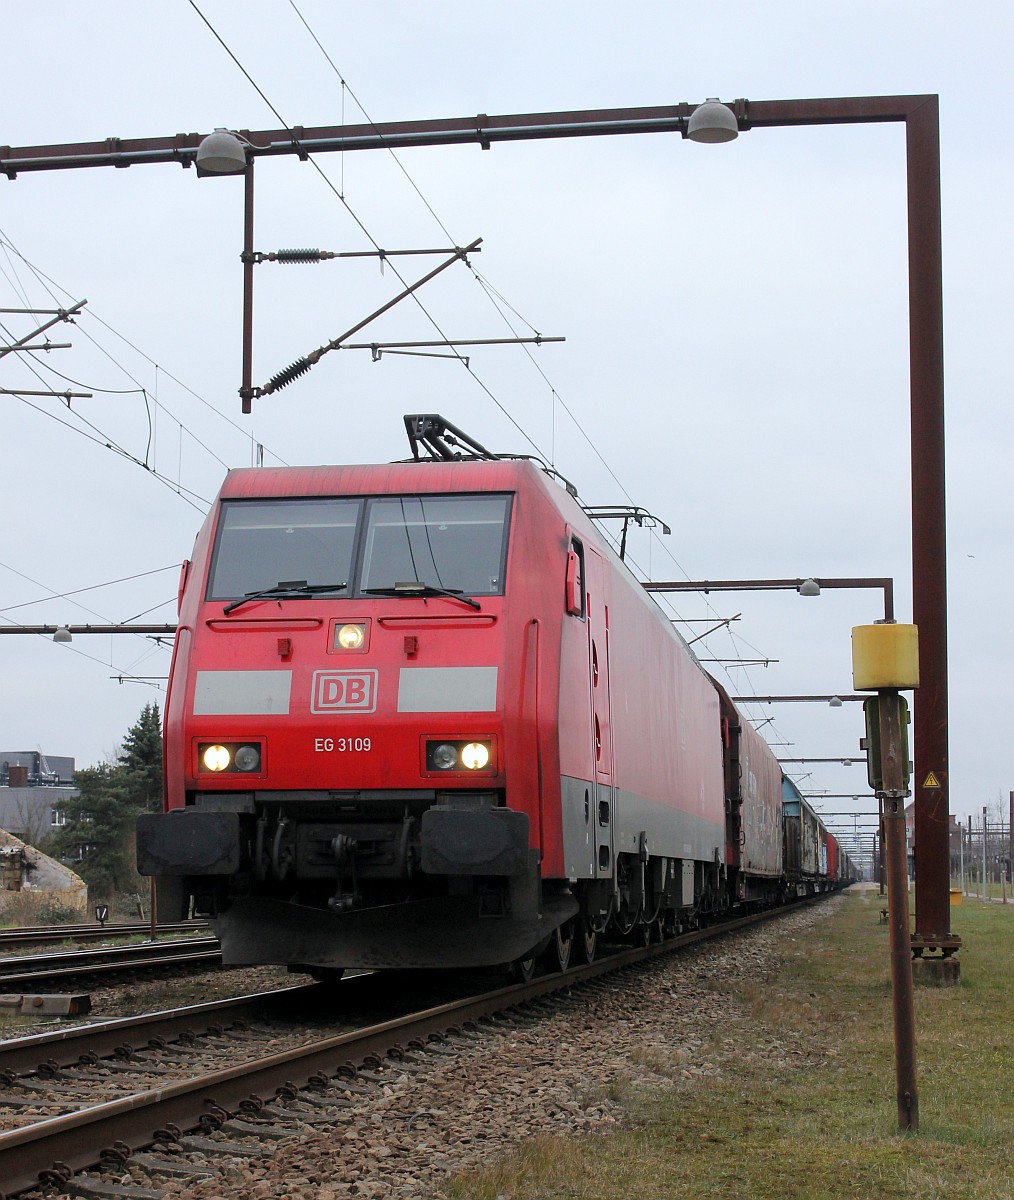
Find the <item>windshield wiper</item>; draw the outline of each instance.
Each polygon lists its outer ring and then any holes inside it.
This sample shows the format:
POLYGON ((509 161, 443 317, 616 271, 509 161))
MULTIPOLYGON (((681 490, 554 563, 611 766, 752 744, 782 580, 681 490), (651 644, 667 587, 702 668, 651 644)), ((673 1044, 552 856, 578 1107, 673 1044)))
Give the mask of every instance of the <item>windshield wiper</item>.
POLYGON ((455 600, 481 611, 481 605, 475 600, 462 594, 462 589, 457 589, 438 587, 417 580, 396 582, 392 587, 374 588, 366 588, 362 589, 364 595, 396 596, 440 596, 455 600))
POLYGON ((295 581, 281 581, 273 586, 248 592, 242 597, 228 604, 223 610, 223 615, 226 615, 247 602, 260 598, 307 595, 345 590, 348 586, 347 582, 324 584, 310 584, 303 580, 295 581))

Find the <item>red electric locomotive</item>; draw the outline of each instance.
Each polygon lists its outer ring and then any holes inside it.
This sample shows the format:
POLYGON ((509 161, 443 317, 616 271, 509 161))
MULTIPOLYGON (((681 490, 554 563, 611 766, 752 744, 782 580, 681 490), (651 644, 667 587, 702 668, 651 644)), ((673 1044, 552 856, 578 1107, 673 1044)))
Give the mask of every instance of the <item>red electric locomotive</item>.
POLYGON ((320 974, 349 967, 466 966, 519 962, 525 971, 543 949, 558 968, 576 951, 589 959, 603 930, 644 937, 685 926, 739 901, 777 899, 782 871, 781 773, 770 750, 744 721, 557 477, 527 460, 457 452, 465 437, 438 417, 406 417, 417 460, 387 465, 234 470, 229 473, 182 572, 179 623, 165 712, 165 812, 138 823, 138 868, 159 878, 159 896, 212 918, 227 963, 275 963, 320 974), (439 447, 440 460, 418 460, 420 445, 439 447))

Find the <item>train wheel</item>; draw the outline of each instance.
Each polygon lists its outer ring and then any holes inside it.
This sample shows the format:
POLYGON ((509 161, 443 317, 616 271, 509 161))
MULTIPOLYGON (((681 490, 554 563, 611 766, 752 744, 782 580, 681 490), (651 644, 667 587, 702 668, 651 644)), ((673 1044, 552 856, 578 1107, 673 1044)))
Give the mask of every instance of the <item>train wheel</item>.
POLYGON ((583 963, 590 963, 594 961, 597 951, 597 931, 584 919, 578 918, 576 945, 578 959, 583 963))
POLYGON ((547 971, 551 973, 564 973, 570 964, 571 956, 574 943, 574 922, 569 920, 555 930, 543 955, 543 960, 547 971))
POLYGON ((521 958, 515 961, 512 965, 512 972, 517 982, 526 983, 532 980, 535 974, 537 962, 537 956, 533 955, 532 956, 521 958))

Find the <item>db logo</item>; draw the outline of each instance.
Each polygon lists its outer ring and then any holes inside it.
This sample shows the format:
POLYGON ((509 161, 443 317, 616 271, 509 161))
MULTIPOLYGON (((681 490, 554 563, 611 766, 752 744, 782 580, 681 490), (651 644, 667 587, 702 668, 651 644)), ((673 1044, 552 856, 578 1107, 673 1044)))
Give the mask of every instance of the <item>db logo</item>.
POLYGON ((313 685, 310 708, 312 713, 321 714, 342 711, 375 712, 378 672, 374 670, 356 671, 315 671, 313 677, 313 685))

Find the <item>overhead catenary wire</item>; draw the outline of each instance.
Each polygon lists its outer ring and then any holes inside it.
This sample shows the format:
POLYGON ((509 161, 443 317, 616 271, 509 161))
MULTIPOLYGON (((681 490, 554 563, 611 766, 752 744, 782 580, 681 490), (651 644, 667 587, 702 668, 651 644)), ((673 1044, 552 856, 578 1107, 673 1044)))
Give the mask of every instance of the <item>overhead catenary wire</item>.
MULTIPOLYGON (((73 422, 60 417, 40 405, 34 404, 23 395, 19 397, 27 406, 90 441, 122 457, 140 467, 199 512, 205 512, 210 504, 209 499, 182 484, 182 440, 184 432, 226 470, 229 464, 224 460, 170 411, 166 409, 167 414, 180 430, 180 461, 175 481, 159 471, 148 461, 154 438, 155 423, 149 402, 149 393, 123 364, 117 360, 85 330, 81 330, 86 338, 130 379, 139 385, 136 389, 127 389, 124 394, 139 392, 144 398, 148 423, 148 443, 143 460, 129 451, 115 439, 68 405, 76 421, 92 430, 93 434, 88 433, 73 422)), ((62 288, 38 269, 14 247, 0 229, 0 245, 14 252, 35 276, 55 302, 59 303, 53 288, 62 288)), ((142 352, 105 322, 97 318, 102 325, 118 336, 150 362, 158 371, 158 364, 142 352)), ((41 382, 45 382, 36 370, 36 366, 51 370, 48 365, 33 358, 26 366, 41 382)), ((187 387, 188 392, 225 419, 220 412, 187 387)), ((235 428, 240 429, 234 422, 228 421, 235 428)), ((72 397, 69 392, 66 397, 68 401, 72 397)))
MULTIPOLYGON (((62 592, 53 592, 47 588, 49 595, 0 608, 0 613, 7 612, 56 599, 64 599, 143 578, 173 570, 179 570, 179 564, 173 563, 162 567, 104 582, 62 592)), ((32 582, 30 578, 1 561, 0 566, 32 582)))
MULTIPOLYGON (((59 593, 33 577, 4 562, 0 562, 0 567, 21 578, 51 593, 49 597, 27 603, 31 604, 42 603, 49 599, 70 599, 75 593, 59 593)), ((93 609, 77 600, 71 599, 71 603, 76 607, 89 614, 100 619, 103 623, 112 625, 121 623, 112 620, 108 615, 93 609)), ((2 615, 5 612, 25 605, 15 605, 7 609, 0 611, 0 618, 12 625, 22 627, 24 624, 2 615)), ((165 567, 152 572, 147 572, 127 579, 115 581, 117 583, 129 581, 134 578, 140 578, 147 575, 160 573, 171 568, 165 567)), ((110 586, 110 584, 95 585, 101 587, 110 586)), ((95 589, 87 588, 80 591, 89 591, 95 589)))
MULTIPOLYGON (((95 388, 102 393, 127 395, 140 393, 144 399, 148 421, 148 441, 144 462, 83 416, 80 411, 71 409, 72 420, 62 417, 22 397, 22 402, 42 415, 51 419, 88 440, 129 460, 144 469, 161 483, 177 493, 189 506, 202 513, 208 506, 208 500, 191 489, 183 486, 180 478, 173 482, 154 468, 149 459, 154 439, 155 423, 147 389, 140 385, 133 389, 95 388)), ((16 280, 15 289, 28 303, 28 296, 11 259, 12 254, 25 265, 55 304, 60 305, 60 299, 54 289, 58 289, 65 294, 70 294, 37 268, 0 232, 0 246, 16 280)), ((78 329, 101 353, 133 382, 140 384, 131 372, 79 323, 74 322, 78 329)), ((38 368, 48 371, 68 382, 77 383, 69 376, 65 376, 36 355, 22 364, 43 383, 38 368)), ((157 388, 159 364, 145 354, 136 346, 93 312, 86 311, 88 316, 95 317, 104 328, 130 346, 133 351, 140 354, 154 368, 157 388)), ((60 597, 72 597, 110 584, 100 584, 80 589, 71 589, 63 594, 49 588, 50 596, 20 605, 8 606, 14 609, 60 597)), ((199 446, 210 453, 224 467, 229 466, 207 446, 170 411, 166 414, 179 426, 181 445, 184 432, 199 446)), ((142 651, 124 671, 128 674, 134 672, 139 664, 147 659, 160 648, 147 641, 142 651)), ((235 428, 240 428, 190 388, 179 385, 235 428)), ((68 647, 74 653, 105 666, 105 661, 77 647, 68 647)), ((84 611, 108 621, 107 617, 75 599, 71 601, 84 611)), ((155 572, 144 572, 111 582, 120 583, 168 569, 179 569, 175 565, 171 568, 160 568, 155 572)), ((8 569, 41 587, 44 585, 12 567, 2 564, 8 569)), ((144 611, 149 612, 174 600, 163 600, 157 605, 144 611)), ((6 616, 2 618, 6 624, 17 624, 6 616)), ((11 274, 3 270, 3 276, 11 282, 11 274)), ((179 382, 169 373, 174 382, 179 382)), ((64 311, 62 304, 58 311, 64 311)))
MULTIPOLYGON (((129 395, 140 393, 144 398, 148 422, 149 435, 143 464, 148 467, 148 461, 151 450, 153 427, 151 409, 148 403, 148 394, 144 388, 124 389, 112 389, 94 388, 86 393, 73 393, 69 391, 50 394, 63 396, 66 400, 69 409, 71 398, 92 398, 93 392, 98 391, 106 394, 129 395)), ((41 368, 76 386, 90 387, 63 374, 38 357, 33 357, 27 368, 42 382, 42 378, 39 374, 37 368, 41 368)), ((27 395, 45 395, 45 392, 29 392, 18 389, 0 389, 4 394, 27 395)), ((86 424, 91 424, 85 421, 81 414, 76 412, 75 415, 86 424)), ((91 428, 98 430, 92 424, 91 428)))
MULTIPOLYGON (((36 634, 36 636, 44 639, 58 649, 71 652, 98 664, 104 667, 108 667, 112 665, 104 660, 83 650, 79 646, 65 642, 56 643, 46 634, 36 634)), ((0 620, 9 626, 20 627, 19 623, 0 615, 0 620)), ((158 684, 152 681, 149 685, 161 690, 165 690, 158 684)))
POLYGON ((30 303, 27 291, 22 284, 15 265, 11 260, 8 245, 4 239, 0 238, 0 247, 10 267, 11 275, 0 267, 0 271, 8 281, 25 306, 30 308, 30 303))
MULTIPOLYGON (((148 448, 150 452, 151 428, 151 414, 148 405, 148 392, 133 375, 120 363, 116 362, 100 345, 90 340, 116 364, 119 369, 138 386, 134 389, 130 389, 127 394, 132 394, 140 393, 144 398, 148 414, 149 432, 149 444, 148 448)), ((40 382, 44 382, 36 367, 41 367, 47 370, 53 370, 49 365, 33 357, 30 361, 23 363, 28 369, 40 382)), ((228 469, 228 464, 201 440, 188 430, 192 438, 224 468, 228 469)), ((109 437, 96 426, 84 418, 81 414, 76 412, 75 414, 80 420, 98 433, 103 437, 109 437)), ((183 425, 170 411, 169 416, 184 429, 183 425)), ((147 452, 143 465, 151 471, 147 461, 147 452)), ((127 454, 127 456, 138 462, 135 456, 127 454)))
MULTIPOLYGON (((29 602, 31 604, 43 602, 47 599, 70 599, 74 593, 59 593, 37 579, 1 561, 0 567, 50 593, 49 597, 29 602)), ((58 643, 61 647, 99 664, 105 667, 113 665, 69 643, 58 643)), ((148 572, 143 572, 134 576, 77 590, 88 591, 137 578, 160 573, 171 568, 164 567, 148 572)), ((104 621, 113 624, 106 615, 86 606, 77 600, 71 599, 71 603, 83 611, 104 621)), ((17 628, 25 628, 25 626, 0 612, 0 619, 5 625, 17 628)), ((155 648, 148 643, 140 659, 148 658, 155 648)), ((36 634, 40 636, 49 639, 47 634, 36 634)), ((10 608, 22 607, 17 605, 10 608)))
MULTIPOLYGON (((558 400, 561 406, 627 500, 633 503, 632 498, 576 416, 535 358, 531 351, 525 347, 524 352, 549 388, 554 403, 558 400)), ((537 335, 540 331, 518 311, 471 263, 467 263, 469 270, 516 339, 519 335, 500 307, 494 300, 494 296, 537 335)), ((376 129, 376 125, 343 76, 293 0, 289 0, 290 5, 322 53, 369 123, 376 129)), ((444 234, 453 241, 453 236, 408 172, 393 148, 388 146, 388 152, 444 234)), ((555 467, 555 446, 548 460, 555 467)), ((674 564, 679 566, 677 560, 667 551, 674 564)))
MULTIPOLYGON (((525 347, 525 353, 550 390, 552 403, 551 410, 552 452, 548 460, 555 466, 556 441, 555 404, 559 404, 628 501, 633 502, 629 493, 577 417, 531 352, 525 347)), ((514 337, 518 337, 518 330, 507 315, 505 308, 537 335, 538 329, 530 322, 469 262, 470 271, 514 337)), ((341 83, 344 97, 346 88, 370 125, 376 125, 362 104, 293 0, 289 0, 290 6, 322 53, 341 83)), ((453 236, 416 184, 392 148, 387 146, 390 155, 445 235, 454 242, 453 236)), ((649 530, 649 569, 645 576, 651 579, 650 556, 654 538, 664 554, 688 580, 689 575, 666 544, 653 531, 649 530)), ((744 639, 738 638, 727 622, 725 628, 737 658, 742 658, 741 645, 748 646, 765 663, 772 660, 744 639)), ((731 684, 733 676, 726 663, 715 663, 731 684)), ((672 612, 678 616, 676 608, 667 597, 656 597, 672 612)), ((645 573, 631 556, 630 566, 645 573)), ((603 532, 609 541, 615 541, 604 527, 603 532)), ((742 666, 739 672, 745 672, 749 680, 749 672, 742 666)))
MULTIPOLYGON (((198 6, 194 0, 189 0, 191 6, 251 85, 291 137, 293 146, 312 164, 326 184, 335 194, 364 234, 379 253, 381 248, 345 198, 316 161, 301 145, 295 133, 198 6)), ((550 389, 554 402, 558 399, 562 407, 628 501, 634 501, 604 457, 529 350, 524 347, 526 353, 550 389)), ((344 95, 346 88, 370 125, 377 127, 294 2, 289 0, 291 7, 326 59, 342 85, 344 95)), ((455 351, 455 355, 489 397, 540 455, 552 462, 553 458, 544 452, 472 369, 469 363, 455 351)), ((308 356, 293 363, 272 379, 273 390, 285 386, 306 372, 313 364, 308 356)), ((453 236, 436 213, 390 146, 389 153, 447 238, 454 242, 453 236)), ((517 331, 493 299, 486 282, 466 258, 466 263, 512 333, 517 337, 517 331)), ((443 333, 418 296, 411 297, 443 337, 443 333)), ((688 579, 688 574, 669 549, 660 542, 664 553, 688 579)), ((395 274, 404 286, 406 281, 392 265, 395 274)), ((519 320, 525 320, 511 305, 519 320)), ((526 321, 536 333, 535 327, 526 321)))
MULTIPOLYGON (((290 136, 294 147, 313 167, 320 177, 347 211, 349 215, 373 247, 379 252, 382 248, 347 201, 344 196, 313 156, 302 147, 292 127, 282 116, 198 6, 194 0, 188 0, 191 6, 241 72, 290 136)), ((546 457, 544 451, 495 395, 489 387, 464 360, 464 356, 456 355, 464 368, 482 390, 531 447, 542 457, 546 457)), ((411 298, 442 339, 447 340, 446 335, 439 323, 422 302, 416 292, 411 292, 411 298)), ((403 287, 409 286, 393 262, 391 270, 403 287)), ((292 370, 300 364, 295 363, 287 370, 292 370)))
MULTIPOLYGON (((290 6, 322 53, 341 83, 343 99, 343 125, 344 123, 344 96, 347 91, 368 123, 376 129, 377 127, 354 92, 293 0, 289 0, 290 6)), ((387 146, 388 152, 410 185, 447 238, 454 244, 454 239, 399 158, 391 146, 387 146)))
MULTIPOLYGON (((566 401, 528 348, 524 346, 524 352, 551 392, 552 451, 548 457, 549 463, 555 467, 555 406, 557 401, 626 499, 633 504, 633 499, 566 401)), ((469 260, 466 264, 477 282, 514 337, 519 338, 517 330, 503 311, 501 305, 511 310, 534 334, 540 331, 518 311, 477 269, 469 260)), ((376 124, 352 89, 293 0, 289 0, 290 5, 342 84, 343 90, 347 89, 368 123, 377 131, 376 124)), ((453 236, 413 179, 392 147, 387 146, 389 154, 446 237, 453 242, 453 236)), ((688 580, 689 575, 664 543, 659 543, 663 551, 688 580)), ((649 537, 657 539, 657 534, 651 533, 649 537)))
POLYGON ((151 606, 120 621, 119 624, 129 624, 150 613, 157 611, 158 609, 177 602, 177 597, 174 595, 163 600, 156 604, 151 606))
POLYGON ((144 393, 146 389, 140 386, 124 389, 116 389, 83 382, 73 378, 58 370, 50 364, 39 358, 33 358, 35 365, 69 383, 77 387, 87 388, 94 393, 112 395, 131 395, 144 393))
POLYGON ((33 403, 24 397, 20 397, 23 403, 46 417, 53 420, 86 439, 120 456, 147 471, 153 478, 181 496, 183 500, 198 511, 204 513, 210 504, 209 500, 182 486, 148 466, 142 461, 125 449, 106 439, 105 435, 95 436, 52 413, 41 406, 33 403), (204 507, 194 502, 196 498, 204 507))
MULTIPOLYGON (((597 446, 529 349, 524 346, 525 353, 550 390, 551 400, 552 453, 545 458, 555 467, 555 404, 558 400, 560 405, 627 500, 633 503, 632 498, 597 446)), ((470 261, 466 259, 466 265, 515 339, 519 337, 518 332, 501 308, 500 304, 510 309, 534 334, 540 331, 520 313, 475 267, 470 261)), ((377 126, 293 0, 289 0, 290 5, 342 84, 343 96, 346 89, 369 124, 377 131, 377 126)), ((455 239, 405 167, 392 147, 387 146, 389 154, 446 237, 456 244, 455 239)), ((668 547, 660 543, 665 554, 686 578, 690 577, 668 547)))
MULTIPOLYGON (((138 346, 129 338, 106 321, 90 305, 82 315, 95 322, 120 341, 152 367, 157 377, 160 372, 200 404, 246 439, 250 431, 243 427, 138 346)), ((68 291, 23 254, 11 241, 7 234, 0 227, 0 245, 9 261, 11 253, 23 263, 54 302, 59 304, 58 292, 70 297, 68 291)), ((135 384, 138 391, 144 390, 144 385, 99 341, 90 332, 86 323, 76 322, 76 328, 95 348, 135 384)), ((158 401, 159 407, 163 409, 169 418, 184 428, 197 445, 217 458, 213 450, 180 420, 162 401, 158 401)), ((264 448, 280 465, 290 465, 269 447, 264 448)), ((157 387, 150 394, 157 399, 157 387)))
MULTIPOLYGON (((554 401, 558 399, 577 429, 582 435, 625 497, 632 502, 631 497, 580 423, 536 361, 531 351, 525 347, 524 351, 550 389, 554 401)), ((476 269, 472 263, 466 260, 467 266, 515 338, 520 335, 493 299, 493 294, 536 334, 540 331, 522 316, 476 269)), ((349 93, 370 125, 377 129, 376 125, 333 61, 321 42, 293 0, 289 0, 290 5, 342 83, 343 88, 348 88, 349 93)), ((448 239, 454 242, 453 236, 416 183, 392 147, 387 146, 390 156, 442 231, 448 239)), ((555 446, 547 460, 555 467, 555 446)))

